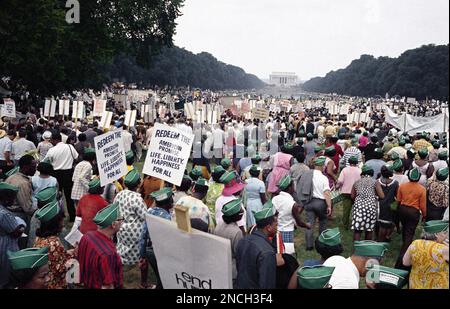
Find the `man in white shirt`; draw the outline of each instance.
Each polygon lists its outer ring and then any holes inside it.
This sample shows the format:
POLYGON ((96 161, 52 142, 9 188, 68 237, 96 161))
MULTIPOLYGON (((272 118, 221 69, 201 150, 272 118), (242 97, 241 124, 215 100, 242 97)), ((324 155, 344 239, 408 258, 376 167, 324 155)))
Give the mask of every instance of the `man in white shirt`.
POLYGON ((33 142, 30 141, 25 138, 26 136, 26 130, 22 127, 19 131, 19 139, 18 139, 12 143, 11 152, 13 156, 16 166, 21 157, 28 151, 34 150, 37 148, 36 147, 33 142))
POLYGON ((372 271, 368 273, 367 269, 369 265, 379 265, 379 262, 387 249, 387 243, 376 242, 368 240, 364 241, 355 241, 354 246, 354 253, 351 257, 347 258, 340 256, 333 256, 327 259, 322 266, 335 267, 334 271, 329 282, 333 290, 334 289, 359 289, 359 285, 360 277, 367 277, 368 281, 376 281, 377 274, 372 271))
POLYGON ((322 171, 326 158, 322 156, 315 159, 314 164, 315 168, 313 172, 312 184, 313 188, 312 197, 311 201, 304 206, 306 212, 307 222, 311 227, 311 229, 305 231, 306 241, 306 250, 310 251, 314 249, 314 244, 313 231, 317 216, 319 219, 319 233, 322 233, 326 228, 327 220, 327 216, 331 216, 332 213, 331 192, 329 185, 329 181, 327 177, 323 175, 322 171))
POLYGON ((175 126, 178 129, 182 131, 187 134, 192 134, 193 131, 191 127, 187 125, 185 120, 182 118, 180 118, 175 126))
POLYGON ((122 137, 124 146, 124 149, 125 153, 133 149, 131 147, 133 142, 133 138, 132 134, 128 131, 128 128, 125 124, 123 127, 122 137))
POLYGON ((58 182, 59 190, 64 191, 65 199, 70 222, 74 222, 75 218, 75 209, 71 195, 73 184, 72 180, 73 174, 73 169, 72 169, 74 162, 78 157, 78 153, 72 145, 63 143, 61 140, 62 139, 61 134, 57 133, 52 135, 52 144, 55 146, 48 150, 47 154, 44 160, 48 159, 54 168, 55 176, 58 182))
POLYGON ((12 154, 11 156, 12 148, 12 144, 16 134, 15 130, 8 130, 8 135, 1 138, 0 141, 0 169, 3 171, 1 172, 3 175, 14 167, 14 163, 12 160, 12 154))
POLYGON ((213 138, 214 142, 213 143, 214 155, 216 163, 216 165, 219 165, 221 160, 223 157, 223 150, 225 142, 225 135, 219 124, 215 124, 214 127, 213 133, 213 138))

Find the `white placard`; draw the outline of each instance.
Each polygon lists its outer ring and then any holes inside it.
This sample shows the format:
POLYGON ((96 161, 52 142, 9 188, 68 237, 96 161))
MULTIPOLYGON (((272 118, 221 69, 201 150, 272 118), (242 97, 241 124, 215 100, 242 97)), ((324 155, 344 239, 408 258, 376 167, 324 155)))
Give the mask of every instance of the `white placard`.
POLYGON ((72 245, 74 248, 77 242, 79 243, 83 235, 78 229, 73 229, 64 239, 71 245, 72 245))
POLYGON ((179 129, 158 123, 154 127, 151 139, 143 169, 144 174, 156 177, 178 186, 180 185, 183 177, 190 154, 194 137, 194 134, 187 134, 179 129))
POLYGON ((76 119, 78 114, 78 101, 73 101, 72 108, 72 119, 76 119))
POLYGON ((100 179, 101 186, 111 183, 116 180, 127 174, 128 170, 127 168, 123 140, 123 130, 115 130, 101 135, 94 138, 96 157, 100 179))
POLYGON ((133 127, 135 126, 136 118, 137 111, 135 110, 126 110, 125 113, 125 117, 124 124, 129 127, 133 127))
POLYGON ((93 116, 96 117, 102 116, 104 111, 106 110, 106 103, 107 101, 100 98, 95 98, 94 101, 93 112, 93 116))
POLYGON ((44 110, 44 117, 49 117, 50 113, 50 105, 51 103, 50 99, 46 99, 45 101, 44 110))
POLYGON ((187 233, 178 229, 175 222, 163 219, 152 215, 146 214, 146 221, 151 238, 155 255, 158 262, 158 268, 162 284, 165 289, 232 289, 232 265, 230 240, 193 229, 191 233, 187 233))
POLYGON ((58 115, 63 115, 64 113, 65 100, 60 100, 62 99, 58 100, 58 115))
POLYGON ((16 118, 16 111, 15 104, 14 100, 13 100, 9 98, 5 98, 4 101, 2 116, 6 116, 12 118, 16 118))
POLYGON ((82 101, 78 101, 78 111, 77 115, 78 117, 76 118, 81 119, 85 118, 84 111, 84 102, 82 101))
POLYGON ((106 129, 104 128, 109 128, 110 126, 113 114, 113 113, 109 111, 105 111, 103 114, 99 125, 100 125, 101 128, 106 129))
POLYGON ((65 100, 64 103, 64 113, 62 113, 66 116, 69 116, 70 114, 70 100, 65 100))
POLYGON ((56 112, 56 108, 57 102, 56 100, 51 100, 50 113, 50 117, 55 117, 56 112))

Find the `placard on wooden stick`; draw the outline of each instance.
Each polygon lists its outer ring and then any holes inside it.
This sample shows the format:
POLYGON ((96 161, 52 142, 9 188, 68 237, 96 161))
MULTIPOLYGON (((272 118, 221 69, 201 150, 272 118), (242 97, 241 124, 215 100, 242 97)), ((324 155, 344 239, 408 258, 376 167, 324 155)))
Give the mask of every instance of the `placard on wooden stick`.
POLYGON ((176 205, 175 208, 175 212, 177 227, 181 230, 185 232, 190 233, 191 231, 191 224, 189 214, 189 208, 181 205, 176 205))

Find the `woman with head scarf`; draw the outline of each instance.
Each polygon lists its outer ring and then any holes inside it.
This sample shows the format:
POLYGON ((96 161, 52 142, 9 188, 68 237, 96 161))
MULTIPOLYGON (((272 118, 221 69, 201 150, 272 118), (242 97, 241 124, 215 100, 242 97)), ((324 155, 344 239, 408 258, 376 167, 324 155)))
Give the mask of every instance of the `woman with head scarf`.
POLYGON ((53 147, 53 145, 51 142, 52 133, 49 131, 45 131, 42 136, 43 140, 44 141, 39 142, 38 146, 37 147, 37 152, 39 155, 39 161, 43 161, 49 149, 53 147))
POLYGON ((422 238, 414 241, 408 248, 403 258, 403 265, 408 267, 411 266, 411 270, 409 278, 409 289, 449 289, 449 263, 448 226, 448 221, 434 220, 425 223, 422 238))
POLYGON ((287 153, 292 150, 293 147, 290 143, 284 146, 283 152, 277 152, 273 157, 273 168, 268 181, 267 191, 272 194, 278 192, 279 190, 277 186, 279 182, 284 176, 288 175, 294 159, 292 155, 287 153))
POLYGON ((412 163, 412 168, 418 168, 421 174, 421 176, 419 182, 421 185, 426 186, 427 180, 427 179, 431 178, 434 173, 434 167, 432 163, 428 162, 428 155, 429 153, 427 148, 421 148, 418 152, 419 158, 412 163))
POLYGON ((448 167, 437 170, 434 178, 430 179, 427 185, 427 221, 432 220, 441 220, 443 217, 445 211, 448 207, 449 201, 449 184, 447 180, 448 179, 449 171, 448 167))

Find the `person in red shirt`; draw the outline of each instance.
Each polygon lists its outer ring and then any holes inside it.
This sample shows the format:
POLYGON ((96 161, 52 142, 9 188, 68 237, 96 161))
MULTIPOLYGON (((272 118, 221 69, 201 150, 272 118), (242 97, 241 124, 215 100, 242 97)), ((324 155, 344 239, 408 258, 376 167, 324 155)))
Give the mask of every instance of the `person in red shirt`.
POLYGON ((98 225, 99 229, 95 231, 89 231, 81 238, 77 254, 80 267, 80 281, 87 289, 115 289, 123 287, 123 271, 122 262, 112 239, 115 234, 119 231, 124 218, 119 218, 118 213, 118 203, 110 205, 97 213, 93 221, 98 225))
POLYGON ((344 153, 341 146, 337 144, 338 140, 339 140, 338 136, 332 136, 330 139, 330 143, 325 146, 328 147, 332 145, 335 148, 336 152, 332 158, 333 161, 335 165, 335 173, 338 174, 339 170, 339 162, 340 158, 344 155, 344 153))
POLYGON ((76 210, 76 215, 77 217, 74 226, 78 226, 81 233, 84 234, 90 231, 97 231, 97 225, 93 221, 93 219, 99 211, 106 207, 108 203, 101 195, 103 194, 104 188, 100 186, 100 180, 97 178, 95 178, 89 182, 88 194, 83 195, 79 201, 76 210))

